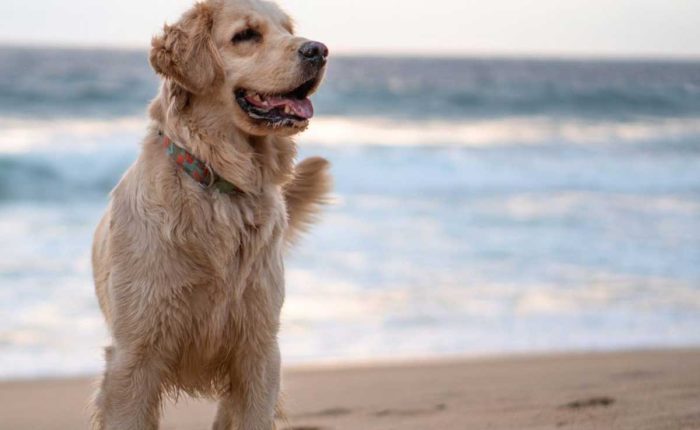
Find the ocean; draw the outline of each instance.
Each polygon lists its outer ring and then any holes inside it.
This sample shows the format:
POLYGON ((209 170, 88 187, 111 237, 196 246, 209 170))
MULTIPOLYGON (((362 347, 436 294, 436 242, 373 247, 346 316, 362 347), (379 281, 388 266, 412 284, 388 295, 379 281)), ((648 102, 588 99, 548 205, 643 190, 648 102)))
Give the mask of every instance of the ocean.
MULTIPOLYGON (((332 161, 336 186, 333 205, 287 260, 287 295, 280 338, 285 363, 324 363, 528 352, 700 346, 700 61, 467 58, 332 57, 325 84, 314 98, 317 115, 308 131, 297 138, 303 156, 320 154, 332 161)), ((0 378, 90 374, 102 369, 101 350, 109 341, 93 292, 89 259, 92 232, 107 202, 109 192, 137 154, 146 123, 145 110, 159 83, 148 64, 146 51, 75 50, 0 48, 0 378)))

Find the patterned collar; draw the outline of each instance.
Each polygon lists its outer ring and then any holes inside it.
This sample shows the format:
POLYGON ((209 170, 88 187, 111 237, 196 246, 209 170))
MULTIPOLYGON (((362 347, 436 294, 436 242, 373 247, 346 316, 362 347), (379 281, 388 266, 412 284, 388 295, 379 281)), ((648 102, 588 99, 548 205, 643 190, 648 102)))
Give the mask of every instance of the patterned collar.
POLYGON ((205 163, 196 158, 186 150, 176 144, 161 132, 158 134, 163 137, 162 145, 165 149, 169 157, 184 171, 204 188, 213 188, 224 194, 231 194, 241 192, 239 188, 224 179, 211 170, 205 163))

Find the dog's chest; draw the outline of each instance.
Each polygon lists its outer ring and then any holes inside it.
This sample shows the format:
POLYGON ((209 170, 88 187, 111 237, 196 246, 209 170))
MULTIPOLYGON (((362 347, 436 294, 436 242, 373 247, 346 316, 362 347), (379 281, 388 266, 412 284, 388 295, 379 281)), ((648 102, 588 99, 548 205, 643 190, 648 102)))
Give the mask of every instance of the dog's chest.
POLYGON ((197 230, 203 233, 194 239, 200 240, 200 245, 206 246, 214 277, 232 283, 246 282, 262 274, 261 270, 273 260, 282 257, 282 240, 286 226, 286 210, 281 194, 276 190, 261 197, 236 200, 221 196, 212 202, 211 217, 206 225, 200 224, 197 230))
POLYGON ((204 262, 201 272, 196 275, 197 281, 188 298, 195 336, 193 342, 206 356, 214 357, 227 351, 241 332, 246 332, 246 338, 258 327, 276 327, 284 296, 283 236, 286 225, 286 211, 281 195, 271 194, 265 198, 250 201, 214 202, 212 206, 212 217, 208 226, 199 225, 198 230, 207 233, 196 237, 198 244, 195 248, 206 253, 195 258, 202 258, 204 262))

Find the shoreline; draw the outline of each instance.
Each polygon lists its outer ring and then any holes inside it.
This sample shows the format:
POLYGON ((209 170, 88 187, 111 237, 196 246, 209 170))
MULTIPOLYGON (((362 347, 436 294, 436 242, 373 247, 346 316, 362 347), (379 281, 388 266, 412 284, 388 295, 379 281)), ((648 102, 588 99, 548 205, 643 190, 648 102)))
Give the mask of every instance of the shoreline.
MULTIPOLYGON (((352 364, 314 365, 293 365, 284 368, 283 395, 287 421, 278 421, 278 428, 290 430, 365 429, 513 429, 569 428, 574 429, 612 428, 619 429, 700 429, 700 354, 700 348, 601 352, 536 353, 480 357, 384 361, 352 364)), ((87 402, 95 385, 95 377, 75 377, 0 381, 0 428, 25 429, 43 429, 88 428, 87 402)), ((183 397, 176 405, 168 402, 161 424, 162 429, 185 430, 210 428, 215 408, 214 402, 183 397)))
MULTIPOLYGON (((293 361, 286 363, 283 356, 282 363, 283 371, 290 372, 346 370, 359 370, 369 368, 391 368, 407 366, 438 366, 459 363, 472 363, 538 359, 543 358, 574 358, 580 356, 589 356, 619 354, 638 354, 672 352, 687 352, 700 351, 700 345, 653 345, 634 347, 590 349, 530 350, 486 351, 482 352, 407 356, 381 356, 370 358, 324 358, 313 360, 293 361)), ((68 372, 60 374, 35 374, 12 376, 0 376, 0 390, 4 384, 96 379, 99 374, 96 370, 83 372, 68 372)))

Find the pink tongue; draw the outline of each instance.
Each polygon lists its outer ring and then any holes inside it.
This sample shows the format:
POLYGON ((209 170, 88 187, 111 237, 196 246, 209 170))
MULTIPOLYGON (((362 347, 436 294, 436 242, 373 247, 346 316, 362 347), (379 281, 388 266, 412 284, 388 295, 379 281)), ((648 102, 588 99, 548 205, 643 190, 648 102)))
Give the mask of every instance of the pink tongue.
POLYGON ((257 106, 269 109, 288 106, 293 114, 304 119, 310 119, 314 113, 312 102, 308 98, 302 99, 297 99, 278 97, 271 97, 264 99, 262 103, 256 102, 252 100, 248 99, 249 102, 251 102, 257 106))
POLYGON ((272 97, 266 100, 273 107, 281 107, 288 106, 295 115, 305 119, 310 119, 313 115, 313 106, 309 98, 301 99, 296 99, 277 97, 272 97))

